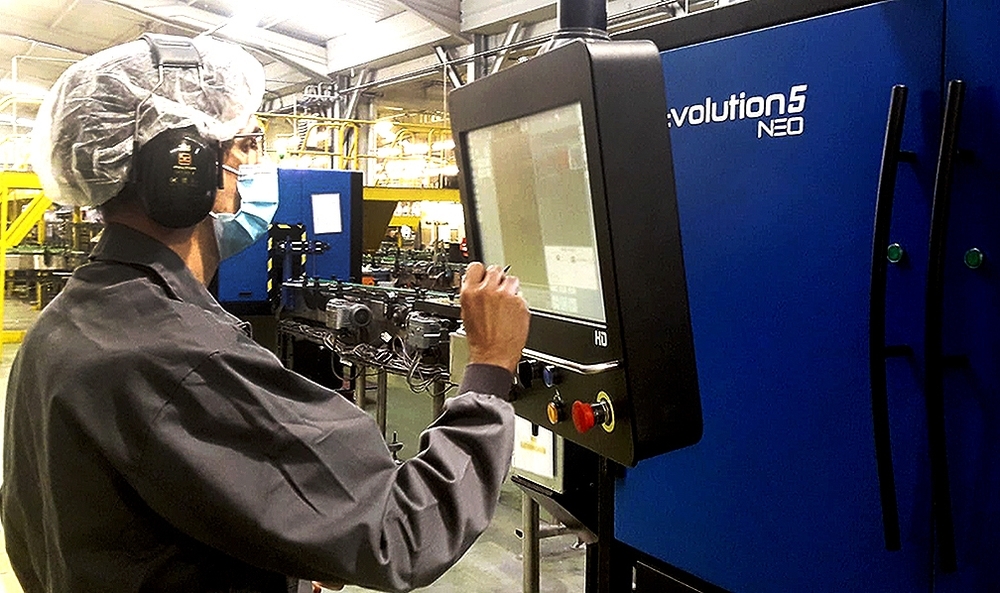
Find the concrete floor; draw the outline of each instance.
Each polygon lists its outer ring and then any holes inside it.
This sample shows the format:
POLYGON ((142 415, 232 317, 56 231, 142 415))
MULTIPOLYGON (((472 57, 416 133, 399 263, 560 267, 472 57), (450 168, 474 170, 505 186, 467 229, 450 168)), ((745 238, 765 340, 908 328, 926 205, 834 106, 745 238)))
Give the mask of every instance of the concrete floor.
MULTIPOLYGON (((513 593, 522 590, 521 542, 514 531, 521 526, 521 492, 508 481, 502 489, 499 507, 492 524, 461 560, 434 584, 419 591, 431 593, 513 593)), ((584 549, 575 547, 576 539, 572 534, 542 540, 540 544, 540 592, 545 593, 584 592, 584 549)), ((387 433, 397 432, 399 440, 405 443, 399 457, 406 458, 415 454, 419 433, 431 420, 431 400, 427 395, 410 393, 404 380, 390 375, 388 383, 387 416, 387 433)), ((38 313, 29 305, 10 298, 4 304, 4 329, 28 329, 38 313)), ((5 550, 0 550, 0 593, 23 593, 12 572, 5 550)), ((0 365, 0 387, 5 395, 10 368, 17 349, 17 344, 4 345, 0 365)), ((360 592, 368 589, 347 586, 345 592, 360 592)), ((5 397, 0 397, 0 416, 2 416, 5 397)))

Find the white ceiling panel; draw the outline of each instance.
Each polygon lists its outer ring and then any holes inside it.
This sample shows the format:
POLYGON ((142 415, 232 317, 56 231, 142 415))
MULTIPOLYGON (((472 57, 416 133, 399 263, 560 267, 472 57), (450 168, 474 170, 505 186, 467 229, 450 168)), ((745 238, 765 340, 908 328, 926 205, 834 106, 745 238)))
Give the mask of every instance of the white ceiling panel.
POLYGON ((70 63, 92 53, 137 36, 147 28, 148 21, 134 15, 117 11, 109 12, 100 0, 0 0, 0 79, 10 79, 16 67, 18 80, 45 87, 49 86, 70 63))
POLYGON ((330 40, 327 46, 329 72, 338 72, 375 62, 394 55, 404 55, 416 48, 427 48, 425 53, 429 53, 433 45, 452 38, 447 32, 429 23, 423 18, 410 12, 405 12, 384 20, 369 28, 357 30, 330 40))
POLYGON ((507 1, 487 0, 463 0, 462 5, 462 30, 467 32, 488 33, 498 33, 505 29, 508 21, 516 19, 524 19, 530 22, 556 17, 555 0, 511 0, 507 1))
MULTIPOLYGON (((378 22, 404 12, 404 9, 397 5, 378 7, 354 6, 347 1, 316 3, 308 0, 284 0, 293 4, 297 1, 302 6, 297 10, 284 11, 280 20, 268 28, 290 35, 302 34, 307 35, 316 43, 322 46, 330 39, 359 29, 372 27, 378 22)), ((264 25, 268 24, 265 19, 264 25)))
POLYGON ((400 4, 450 35, 457 37, 461 37, 461 0, 397 0, 400 4))
POLYGON ((433 55, 432 47, 439 44, 451 48, 469 43, 460 26, 462 9, 497 21, 526 9, 552 6, 552 0, 0 0, 0 79, 11 77, 12 58, 17 63, 18 79, 48 87, 71 61, 134 38, 146 31, 190 35, 207 34, 239 44, 251 51, 264 64, 270 93, 287 94, 353 68, 391 65, 422 55, 433 55))

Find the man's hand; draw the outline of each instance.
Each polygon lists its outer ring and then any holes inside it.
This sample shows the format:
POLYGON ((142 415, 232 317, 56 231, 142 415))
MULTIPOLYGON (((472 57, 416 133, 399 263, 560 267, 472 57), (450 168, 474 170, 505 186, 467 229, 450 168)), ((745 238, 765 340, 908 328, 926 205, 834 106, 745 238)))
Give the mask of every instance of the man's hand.
POLYGON ((475 262, 469 265, 462 283, 460 297, 461 311, 470 352, 470 363, 489 364, 502 367, 514 373, 527 338, 530 316, 526 301, 519 295, 519 281, 516 277, 506 275, 497 265, 484 268, 481 263, 475 262))

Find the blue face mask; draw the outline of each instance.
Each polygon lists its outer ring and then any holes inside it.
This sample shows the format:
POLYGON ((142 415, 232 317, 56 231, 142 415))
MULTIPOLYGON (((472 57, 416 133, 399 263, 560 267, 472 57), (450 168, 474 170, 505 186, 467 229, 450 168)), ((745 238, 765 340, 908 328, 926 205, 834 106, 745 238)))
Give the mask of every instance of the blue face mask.
POLYGON ((240 209, 235 213, 211 213, 220 256, 222 260, 241 252, 265 235, 278 207, 278 181, 276 164, 258 164, 256 165, 241 165, 238 171, 226 165, 223 168, 238 175, 237 189, 241 202, 240 209))

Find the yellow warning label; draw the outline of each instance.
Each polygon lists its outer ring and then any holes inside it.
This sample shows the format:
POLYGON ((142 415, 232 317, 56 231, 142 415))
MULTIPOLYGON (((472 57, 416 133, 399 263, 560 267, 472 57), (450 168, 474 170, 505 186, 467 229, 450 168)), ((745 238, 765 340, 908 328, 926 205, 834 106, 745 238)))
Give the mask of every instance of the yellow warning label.
POLYGON ((519 444, 520 448, 537 453, 543 454, 547 454, 547 448, 539 444, 532 439, 531 441, 521 441, 519 444))

